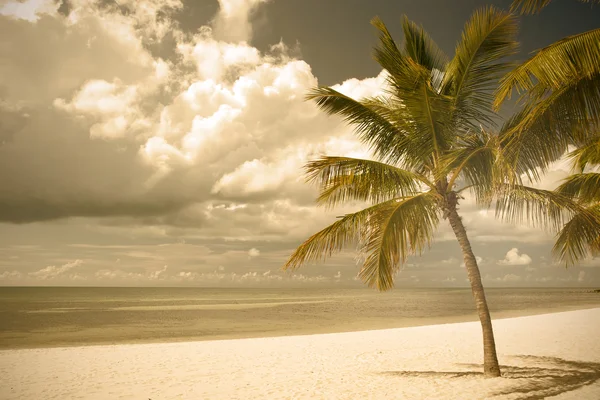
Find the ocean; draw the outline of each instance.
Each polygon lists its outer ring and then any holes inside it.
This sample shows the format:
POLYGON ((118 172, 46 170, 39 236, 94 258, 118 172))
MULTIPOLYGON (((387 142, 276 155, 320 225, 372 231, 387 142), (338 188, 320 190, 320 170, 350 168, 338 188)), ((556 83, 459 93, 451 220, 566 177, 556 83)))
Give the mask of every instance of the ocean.
MULTIPOLYGON (((377 329, 478 320, 470 289, 408 289, 400 288, 384 293, 364 288, 332 289, 124 288, 51 287, 1 287, 0 292, 0 349, 180 341, 292 335, 377 329)), ((511 289, 487 288, 486 293, 493 318, 498 318, 583 308, 600 307, 600 293, 594 293, 589 289, 511 289)))

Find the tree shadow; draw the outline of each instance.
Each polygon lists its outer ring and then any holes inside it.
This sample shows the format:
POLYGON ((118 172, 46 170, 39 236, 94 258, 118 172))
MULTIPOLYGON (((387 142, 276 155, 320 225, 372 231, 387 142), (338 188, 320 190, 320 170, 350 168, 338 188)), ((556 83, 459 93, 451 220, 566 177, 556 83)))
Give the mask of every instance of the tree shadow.
MULTIPOLYGON (((512 399, 525 400, 539 400, 576 390, 600 380, 600 363, 577 361, 571 361, 556 357, 544 357, 528 355, 510 357, 521 361, 526 366, 502 365, 502 378, 515 381, 510 386, 490 394, 491 396, 518 395, 512 399)), ((458 364, 470 370, 462 371, 386 371, 381 374, 407 377, 440 378, 459 378, 468 376, 477 377, 483 377, 481 370, 483 366, 476 364, 458 364)))

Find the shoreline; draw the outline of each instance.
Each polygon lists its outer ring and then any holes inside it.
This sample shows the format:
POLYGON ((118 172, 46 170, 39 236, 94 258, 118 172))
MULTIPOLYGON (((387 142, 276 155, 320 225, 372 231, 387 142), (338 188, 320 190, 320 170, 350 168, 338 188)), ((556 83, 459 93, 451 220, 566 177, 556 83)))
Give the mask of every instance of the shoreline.
MULTIPOLYGON (((344 326, 339 325, 331 329, 323 327, 285 332, 287 331, 261 332, 236 332, 228 334, 216 335, 169 337, 163 337, 152 339, 105 341, 88 341, 84 343, 68 343, 20 345, 0 347, 0 353, 18 350, 61 349, 76 348, 101 347, 153 344, 192 343, 214 341, 224 341, 250 339, 289 337, 298 337, 329 334, 380 331, 405 328, 436 326, 461 323, 479 322, 475 309, 471 315, 459 315, 443 317, 419 318, 408 318, 403 321, 392 322, 388 320, 366 326, 361 322, 355 324, 351 323, 344 326)), ((492 321, 497 321, 515 318, 553 314, 582 310, 600 309, 599 304, 590 304, 588 305, 569 305, 558 307, 521 310, 515 310, 491 311, 492 321)))
POLYGON ((299 399, 424 399, 488 398, 512 400, 552 398, 564 400, 600 399, 600 343, 597 338, 600 321, 600 306, 590 309, 557 312, 495 320, 494 328, 502 377, 487 379, 482 374, 482 350, 481 329, 478 322, 472 322, 326 334, 171 343, 11 350, 0 352, 0 398, 7 400, 42 398, 49 400, 80 398, 91 400, 122 399, 299 399))

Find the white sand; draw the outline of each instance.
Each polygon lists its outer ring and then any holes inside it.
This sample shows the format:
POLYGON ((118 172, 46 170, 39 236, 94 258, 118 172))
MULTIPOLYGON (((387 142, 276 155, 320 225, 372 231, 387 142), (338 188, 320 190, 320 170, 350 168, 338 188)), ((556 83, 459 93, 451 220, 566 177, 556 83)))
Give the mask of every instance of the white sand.
POLYGON ((194 342, 15 350, 0 351, 0 399, 138 399, 142 400, 187 399, 484 399, 539 399, 551 397, 559 399, 600 399, 600 308, 500 320, 494 322, 499 354, 504 374, 503 378, 485 379, 479 374, 482 356, 480 327, 478 323, 464 323, 370 331, 302 336, 194 342))

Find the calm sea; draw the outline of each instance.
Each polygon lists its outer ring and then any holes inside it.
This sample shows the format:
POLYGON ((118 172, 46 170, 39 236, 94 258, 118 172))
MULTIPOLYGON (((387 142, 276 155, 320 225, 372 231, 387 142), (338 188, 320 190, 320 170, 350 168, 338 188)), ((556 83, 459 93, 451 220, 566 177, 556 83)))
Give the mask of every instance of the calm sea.
MULTIPOLYGON (((477 318, 469 289, 399 289, 384 293, 366 289, 253 289, 159 288, 0 288, 0 349, 14 348, 216 339, 304 334, 386 328, 473 320, 477 318)), ((494 318, 600 306, 600 294, 581 289, 486 289, 488 300, 494 318)))

